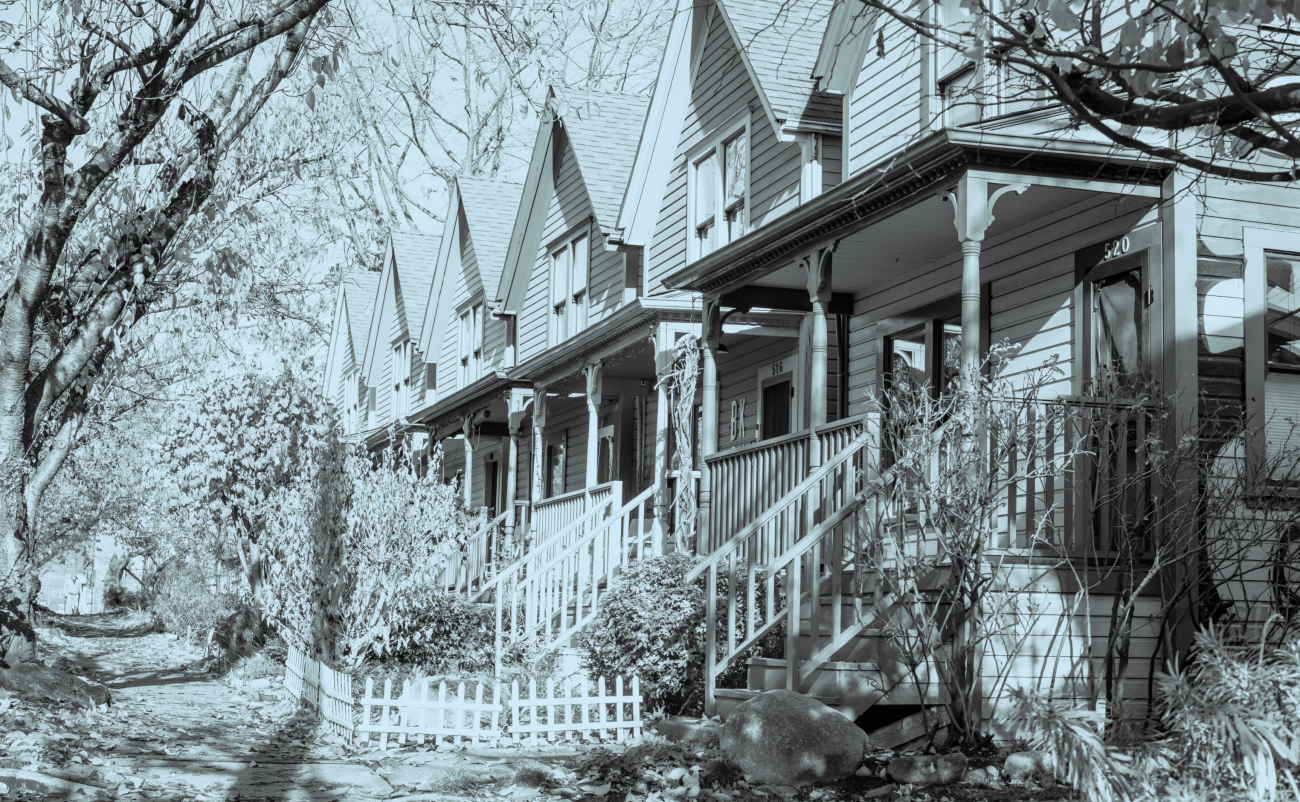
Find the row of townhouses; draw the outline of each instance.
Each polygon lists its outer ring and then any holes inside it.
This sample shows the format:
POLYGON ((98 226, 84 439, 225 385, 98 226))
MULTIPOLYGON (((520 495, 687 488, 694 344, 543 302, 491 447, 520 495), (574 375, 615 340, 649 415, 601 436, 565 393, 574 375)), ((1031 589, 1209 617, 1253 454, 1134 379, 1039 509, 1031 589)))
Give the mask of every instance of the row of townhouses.
MULTIPOLYGON (((709 640, 711 678, 784 622, 785 658, 749 658, 748 689, 709 688, 707 709, 723 713, 762 688, 792 688, 853 709, 941 703, 943 693, 908 670, 859 606, 875 592, 857 579, 864 562, 851 545, 865 502, 848 473, 875 470, 865 444, 877 392, 905 376, 939 387, 954 358, 979 359, 992 343, 1009 342, 1011 373, 1055 361, 1061 372, 1049 395, 1085 401, 1103 369, 1150 380, 1171 396, 1177 427, 1226 409, 1271 420, 1300 407, 1300 328, 1286 315, 1300 305, 1300 228, 1296 189, 1189 178, 1169 163, 1121 150, 1070 127, 1062 108, 1015 93, 995 68, 946 55, 889 23, 866 26, 852 0, 694 0, 677 9, 652 97, 594 94, 571 98, 540 125, 524 184, 463 177, 453 187, 443 232, 392 235, 380 271, 352 274, 339 292, 325 383, 347 431, 373 450, 388 447, 394 432, 424 449, 442 445, 441 472, 493 521, 477 539, 456 582, 480 601, 522 593, 527 626, 559 645, 591 618, 617 566, 674 546, 674 498, 680 482, 697 483, 699 507, 690 546, 704 559, 699 570, 739 617, 739 635, 709 640), (675 344, 687 334, 701 338, 696 459, 676 460, 671 372, 675 344), (767 612, 741 604, 745 589, 767 591, 767 612)), ((1026 571, 1068 555, 1086 514, 1078 483, 1010 489, 990 553, 1026 571), (1047 530, 1053 550, 1028 534, 1047 530)), ((1068 664, 1105 637, 1111 598, 1094 593, 1089 608, 1068 613, 1065 632, 1030 633, 1026 655, 1065 652, 1068 664)), ((1067 611, 1078 585, 1049 570, 1023 588, 1049 609, 1067 611)), ((1131 692, 1142 699, 1159 626, 1153 619, 1134 634, 1131 692)), ((1041 658, 1001 669, 1003 686, 1049 684, 1041 658)))

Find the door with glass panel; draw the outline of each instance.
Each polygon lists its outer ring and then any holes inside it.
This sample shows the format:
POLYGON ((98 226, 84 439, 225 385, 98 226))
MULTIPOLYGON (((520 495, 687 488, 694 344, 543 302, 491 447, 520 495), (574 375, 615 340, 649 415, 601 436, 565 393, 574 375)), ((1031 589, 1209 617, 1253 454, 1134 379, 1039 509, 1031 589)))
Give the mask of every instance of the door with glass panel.
POLYGON ((960 318, 955 316, 928 320, 921 324, 886 337, 888 402, 890 407, 889 438, 891 442, 887 459, 892 462, 902 459, 907 462, 902 471, 906 503, 905 513, 916 514, 920 488, 928 473, 943 469, 926 445, 932 428, 942 423, 945 400, 956 391, 960 372, 961 336, 960 318), (924 465, 917 461, 916 455, 925 455, 924 465))

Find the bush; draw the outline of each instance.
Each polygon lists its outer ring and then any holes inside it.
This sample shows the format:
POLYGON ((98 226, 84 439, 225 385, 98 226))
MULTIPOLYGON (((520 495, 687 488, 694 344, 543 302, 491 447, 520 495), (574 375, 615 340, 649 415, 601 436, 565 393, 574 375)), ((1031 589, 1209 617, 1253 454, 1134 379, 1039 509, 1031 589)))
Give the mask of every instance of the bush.
POLYGON ((194 633, 204 633, 219 626, 238 609, 241 600, 233 594, 216 593, 211 590, 206 576, 194 564, 174 564, 168 568, 155 589, 150 607, 165 631, 184 636, 188 630, 194 633))
POLYGON ((419 665, 432 672, 474 671, 492 667, 494 660, 494 608, 488 605, 471 603, 461 596, 425 588, 404 599, 400 610, 395 610, 389 629, 366 646, 365 651, 379 656, 386 662, 419 665))
MULTIPOLYGON (((643 560, 628 566, 608 588, 595 620, 574 639, 584 668, 592 678, 637 675, 648 704, 665 710, 695 711, 702 707, 703 695, 706 598, 704 576, 687 585, 684 577, 698 562, 697 558, 680 552, 643 560)), ((747 667, 743 656, 718 678, 718 687, 745 687, 747 667)), ((747 656, 776 656, 780 654, 780 634, 775 631, 747 656)), ((720 634, 726 622, 726 606, 718 603, 720 634)), ((719 594, 726 593, 725 582, 719 582, 719 594)), ((759 607, 766 605, 761 593, 756 601, 759 607)), ((737 621, 744 620, 744 610, 738 610, 737 621)))
POLYGON ((121 585, 113 584, 105 588, 104 595, 104 607, 109 610, 128 609, 142 610, 146 608, 148 603, 148 596, 144 590, 132 591, 125 590, 121 585))

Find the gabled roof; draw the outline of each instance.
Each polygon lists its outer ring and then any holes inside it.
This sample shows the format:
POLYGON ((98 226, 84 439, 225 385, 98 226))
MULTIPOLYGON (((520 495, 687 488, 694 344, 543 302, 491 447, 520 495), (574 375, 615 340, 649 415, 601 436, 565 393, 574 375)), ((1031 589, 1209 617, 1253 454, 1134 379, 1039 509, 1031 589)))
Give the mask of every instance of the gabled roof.
POLYGON ((835 0, 812 73, 820 89, 845 95, 853 91, 875 32, 876 23, 880 12, 875 9, 870 9, 858 0, 835 0))
POLYGON ((613 231, 639 143, 650 100, 644 96, 592 92, 568 97, 568 109, 560 120, 570 140, 599 226, 606 234, 613 231))
POLYGON ((359 366, 363 359, 378 285, 379 273, 363 270, 354 272, 345 277, 338 287, 335 312, 333 317, 324 378, 324 392, 327 398, 333 399, 344 364, 349 363, 359 366))
MULTIPOLYGON (((567 102, 561 102, 552 88, 547 107, 555 111, 573 149, 585 189, 591 201, 597 227, 606 236, 614 233, 620 208, 639 146, 650 99, 642 96, 595 93, 574 94, 567 102)), ((555 122, 544 121, 540 126, 511 234, 510 243, 498 297, 507 312, 516 313, 522 303, 535 265, 537 249, 553 194, 553 153, 555 122)))
POLYGON ((839 96, 818 90, 813 74, 832 9, 833 0, 718 0, 718 6, 730 26, 739 48, 761 93, 765 96, 777 120, 789 127, 796 123, 840 127, 842 122, 842 104, 839 96))
POLYGON ((386 346, 388 338, 383 335, 381 327, 394 313, 404 319, 407 335, 417 339, 422 331, 441 238, 431 235, 392 232, 384 253, 374 311, 371 317, 362 373, 370 380, 380 341, 386 346), (390 308, 390 299, 395 303, 397 287, 401 289, 401 308, 390 308))
POLYGON ((459 196, 478 264, 479 275, 485 295, 490 303, 496 300, 511 233, 522 193, 522 184, 473 177, 457 177, 459 196))
POLYGON ((355 271, 344 279, 341 290, 344 295, 353 351, 352 358, 358 366, 364 357, 372 313, 374 309, 380 276, 377 271, 355 271))

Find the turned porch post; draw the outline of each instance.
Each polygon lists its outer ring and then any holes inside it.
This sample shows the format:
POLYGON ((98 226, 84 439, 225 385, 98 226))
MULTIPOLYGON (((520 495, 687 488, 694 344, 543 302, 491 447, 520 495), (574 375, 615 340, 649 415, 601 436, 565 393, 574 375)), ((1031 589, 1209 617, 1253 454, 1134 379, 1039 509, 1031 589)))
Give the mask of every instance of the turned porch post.
POLYGON ((534 395, 533 432, 533 462, 534 466, 532 488, 532 503, 534 507, 544 500, 546 476, 544 434, 547 412, 547 398, 545 386, 535 386, 534 395))
POLYGON ((662 323, 653 339, 656 362, 656 411, 654 451, 654 503, 655 513, 653 537, 655 554, 662 554, 666 537, 665 527, 668 516, 669 502, 667 485, 668 477, 669 396, 665 378, 671 370, 672 357, 670 337, 662 323))
POLYGON ((987 230, 994 220, 992 210, 997 200, 1004 194, 1011 191, 1021 194, 1028 188, 1028 183, 1002 184, 990 194, 990 186, 996 182, 967 174, 962 177, 954 190, 945 193, 944 197, 954 204, 954 221, 962 251, 961 316, 961 369, 963 388, 973 389, 982 359, 980 338, 981 297, 980 268, 981 245, 987 230))
POLYGON ((702 381, 700 438, 702 457, 700 468, 696 549, 697 554, 708 554, 713 549, 711 519, 712 493, 711 476, 707 459, 716 452, 717 436, 717 425, 719 414, 717 384, 716 351, 721 342, 721 309, 717 298, 706 301, 703 318, 702 381))
POLYGON ((504 542, 510 544, 516 557, 522 552, 522 536, 517 538, 516 531, 520 524, 517 518, 516 504, 518 473, 519 445, 525 413, 524 408, 528 399, 527 390, 513 389, 510 398, 510 410, 508 416, 508 428, 509 436, 507 446, 505 504, 504 542))
POLYGON ((584 367, 586 383, 586 399, 588 411, 588 423, 585 480, 589 506, 591 489, 598 483, 599 444, 599 409, 602 395, 603 375, 603 362, 598 361, 584 367))
POLYGON ((472 416, 467 415, 462 418, 462 426, 464 437, 464 452, 465 466, 463 474, 464 480, 463 492, 465 504, 467 509, 472 505, 472 477, 474 453, 472 416))
POLYGON ((812 255, 806 262, 807 278, 807 288, 812 307, 811 330, 811 362, 809 371, 811 411, 809 420, 812 431, 809 446, 809 459, 810 471, 819 468, 826 458, 821 452, 821 445, 816 429, 827 422, 828 346, 827 309, 831 296, 831 270, 834 245, 820 253, 812 255))

